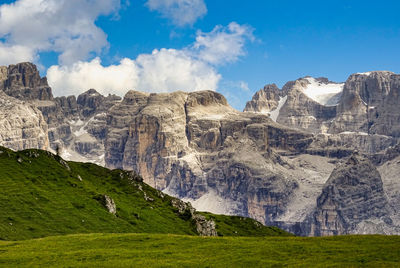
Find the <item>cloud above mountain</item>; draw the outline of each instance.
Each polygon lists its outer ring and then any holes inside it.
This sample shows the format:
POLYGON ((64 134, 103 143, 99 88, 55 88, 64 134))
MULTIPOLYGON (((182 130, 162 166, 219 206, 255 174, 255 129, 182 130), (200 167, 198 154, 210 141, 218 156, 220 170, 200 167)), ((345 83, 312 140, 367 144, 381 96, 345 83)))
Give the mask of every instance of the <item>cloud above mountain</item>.
MULTIPOLYGON (((5 65, 28 61, 40 64, 43 53, 54 53, 58 58, 58 64, 47 69, 48 80, 56 95, 65 95, 78 94, 90 88, 95 88, 103 94, 114 93, 123 96, 127 90, 132 89, 149 92, 216 90, 222 77, 218 70, 220 66, 235 62, 246 53, 245 46, 246 42, 254 40, 253 31, 251 27, 233 22, 225 26, 219 25, 209 32, 197 31, 192 43, 179 49, 171 48, 158 48, 149 53, 138 54, 135 58, 123 58, 117 63, 106 66, 102 64, 102 56, 113 57, 106 53, 110 45, 105 32, 96 23, 101 16, 118 18, 119 12, 124 10, 123 6, 130 1, 124 0, 18 0, 12 3, 0 5, 0 65, 5 65)), ((207 13, 207 8, 203 0, 148 0, 145 5, 151 10, 158 12, 177 26, 193 25, 196 21, 207 13)))
POLYGON ((220 25, 216 26, 210 33, 204 33, 201 31, 197 31, 196 41, 193 45, 193 49, 198 53, 198 57, 207 62, 214 64, 220 64, 231 63, 237 61, 238 57, 246 55, 244 48, 245 43, 249 40, 254 41, 253 30, 250 26, 244 25, 240 25, 232 21, 228 26, 224 27, 220 25))
POLYGON ((121 6, 120 0, 99 0, 95 1, 89 0, 19 0, 9 4, 4 4, 0 6, 0 64, 5 65, 23 61, 33 61, 38 59, 40 53, 45 52, 55 52, 59 54, 59 63, 65 65, 69 65, 74 63, 79 60, 86 60, 93 54, 99 54, 104 49, 108 48, 107 34, 94 23, 99 16, 104 16, 116 14, 121 6))
POLYGON ((207 13, 207 9, 206 5, 203 0, 148 0, 145 5, 152 11, 156 11, 166 18, 170 20, 175 25, 181 27, 188 25, 193 25, 197 20, 201 18, 207 13))
POLYGON ((113 93, 124 95, 126 91, 131 89, 148 92, 169 92, 179 90, 185 91, 216 90, 221 76, 215 68, 219 65, 235 61, 245 54, 244 46, 246 42, 254 39, 251 27, 233 22, 226 26, 217 26, 209 33, 198 31, 196 39, 194 43, 182 49, 156 49, 150 54, 141 54, 135 59, 124 58, 117 65, 103 66, 100 59, 96 58, 89 62, 79 61, 70 66, 51 66, 47 73, 48 80, 57 95, 77 94, 92 87, 104 94, 113 93))
POLYGON ((122 96, 129 90, 133 89, 148 92, 167 92, 179 90, 186 91, 207 90, 215 90, 221 77, 215 69, 203 62, 195 60, 187 56, 183 51, 172 49, 163 49, 159 50, 155 50, 150 54, 143 54, 139 56, 134 60, 127 58, 122 59, 117 65, 103 66, 99 57, 89 62, 80 61, 70 66, 53 66, 49 68, 47 75, 49 83, 53 88, 56 95, 77 95, 90 88, 94 88, 99 92, 106 95, 110 93, 122 96))

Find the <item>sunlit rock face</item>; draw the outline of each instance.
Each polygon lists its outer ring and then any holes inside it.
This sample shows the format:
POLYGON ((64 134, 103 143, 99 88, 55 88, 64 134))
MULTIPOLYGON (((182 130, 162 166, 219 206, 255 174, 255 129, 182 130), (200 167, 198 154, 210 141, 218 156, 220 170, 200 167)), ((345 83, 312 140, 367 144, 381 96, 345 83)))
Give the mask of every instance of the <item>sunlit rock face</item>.
POLYGON ((351 75, 346 82, 343 94, 342 100, 338 106, 338 117, 332 127, 332 131, 340 132, 345 131, 360 131, 372 134, 386 135, 396 137, 400 137, 400 126, 398 123, 400 119, 399 95, 400 91, 400 75, 389 72, 374 72, 351 75))
POLYGON ((286 178, 280 174, 280 170, 286 170, 285 163, 273 150, 284 150, 291 151, 302 150, 312 142, 312 135, 282 127, 263 115, 240 113, 231 108, 222 95, 209 91, 190 93, 178 92, 166 94, 148 94, 132 91, 127 93, 123 101, 111 109, 107 120, 109 130, 106 139, 106 165, 115 168, 134 169, 144 176, 145 181, 151 185, 180 197, 196 201, 207 195, 207 199, 201 199, 205 202, 219 202, 214 206, 220 213, 250 215, 265 222, 283 211, 290 192, 298 186, 293 178, 286 178))
POLYGON ((37 108, 7 95, 4 92, 0 91, 0 145, 16 150, 21 150, 29 148, 48 149, 49 147, 49 143, 47 133, 47 125, 43 116, 37 108))

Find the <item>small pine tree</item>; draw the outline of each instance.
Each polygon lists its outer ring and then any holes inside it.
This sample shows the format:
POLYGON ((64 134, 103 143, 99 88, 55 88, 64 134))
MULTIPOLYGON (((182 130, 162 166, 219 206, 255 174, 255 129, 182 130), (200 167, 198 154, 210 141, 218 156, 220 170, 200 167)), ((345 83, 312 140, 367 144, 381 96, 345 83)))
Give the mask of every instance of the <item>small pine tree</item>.
POLYGON ((56 154, 59 158, 60 157, 60 153, 61 149, 59 145, 57 143, 56 148, 56 154))

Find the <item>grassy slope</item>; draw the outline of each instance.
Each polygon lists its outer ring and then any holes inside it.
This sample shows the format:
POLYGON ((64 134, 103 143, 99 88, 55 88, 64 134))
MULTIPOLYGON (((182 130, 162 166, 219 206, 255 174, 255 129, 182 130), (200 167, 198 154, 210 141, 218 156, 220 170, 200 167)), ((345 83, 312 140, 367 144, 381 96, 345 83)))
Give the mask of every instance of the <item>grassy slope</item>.
MULTIPOLYGON (((120 177, 121 171, 117 170, 112 171, 92 164, 69 162, 70 171, 61 164, 56 156, 40 150, 29 150, 18 152, 14 152, 0 147, 0 181, 0 240, 17 240, 35 238, 53 235, 84 233, 164 233, 196 235, 195 229, 192 221, 178 216, 177 210, 171 206, 171 197, 165 195, 145 184, 120 177), (110 214, 97 198, 105 193, 115 201, 117 208, 117 216, 110 214), (155 201, 145 201, 144 192, 155 201), (78 175, 84 180, 79 180, 78 175)), ((247 226, 243 225, 242 221, 232 220, 232 226, 227 226, 219 222, 231 221, 229 216, 216 216, 219 234, 225 235, 230 232, 236 235, 286 235, 279 230, 263 226, 252 220, 245 220, 247 226), (234 228, 236 233, 228 230, 234 228)))
POLYGON ((75 267, 79 266, 96 267, 119 267, 123 266, 148 267, 156 266, 217 267, 241 267, 292 266, 313 267, 317 266, 358 267, 398 267, 400 260, 400 236, 347 236, 323 238, 273 237, 230 237, 208 238, 189 236, 149 234, 91 234, 54 237, 14 242, 0 242, 0 264, 8 267, 19 266, 61 266, 75 267))

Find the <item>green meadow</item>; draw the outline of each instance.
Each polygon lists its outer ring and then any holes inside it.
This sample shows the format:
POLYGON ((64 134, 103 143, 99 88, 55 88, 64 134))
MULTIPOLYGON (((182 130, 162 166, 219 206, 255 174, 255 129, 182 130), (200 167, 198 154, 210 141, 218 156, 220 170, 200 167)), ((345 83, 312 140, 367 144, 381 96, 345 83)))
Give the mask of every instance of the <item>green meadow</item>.
POLYGON ((284 266, 301 267, 399 267, 400 261, 400 236, 346 236, 323 238, 275 237, 203 237, 183 235, 141 234, 85 234, 50 237, 30 240, 0 242, 0 265, 6 267, 32 267, 36 266, 73 267, 237 267, 266 267, 271 266, 280 267, 284 266))
POLYGON ((400 267, 400 236, 343 236, 323 238, 304 238, 296 237, 276 227, 267 227, 249 218, 201 213, 207 218, 215 221, 218 237, 199 237, 193 219, 185 213, 180 213, 172 204, 174 198, 164 194, 142 182, 137 174, 129 174, 120 170, 111 170, 87 163, 65 162, 57 156, 40 150, 28 150, 16 152, 0 147, 0 267, 7 267, 167 267, 265 267, 272 266, 317 267, 400 267), (101 200, 104 195, 110 196, 115 202, 117 210, 116 215, 109 213, 101 200))

